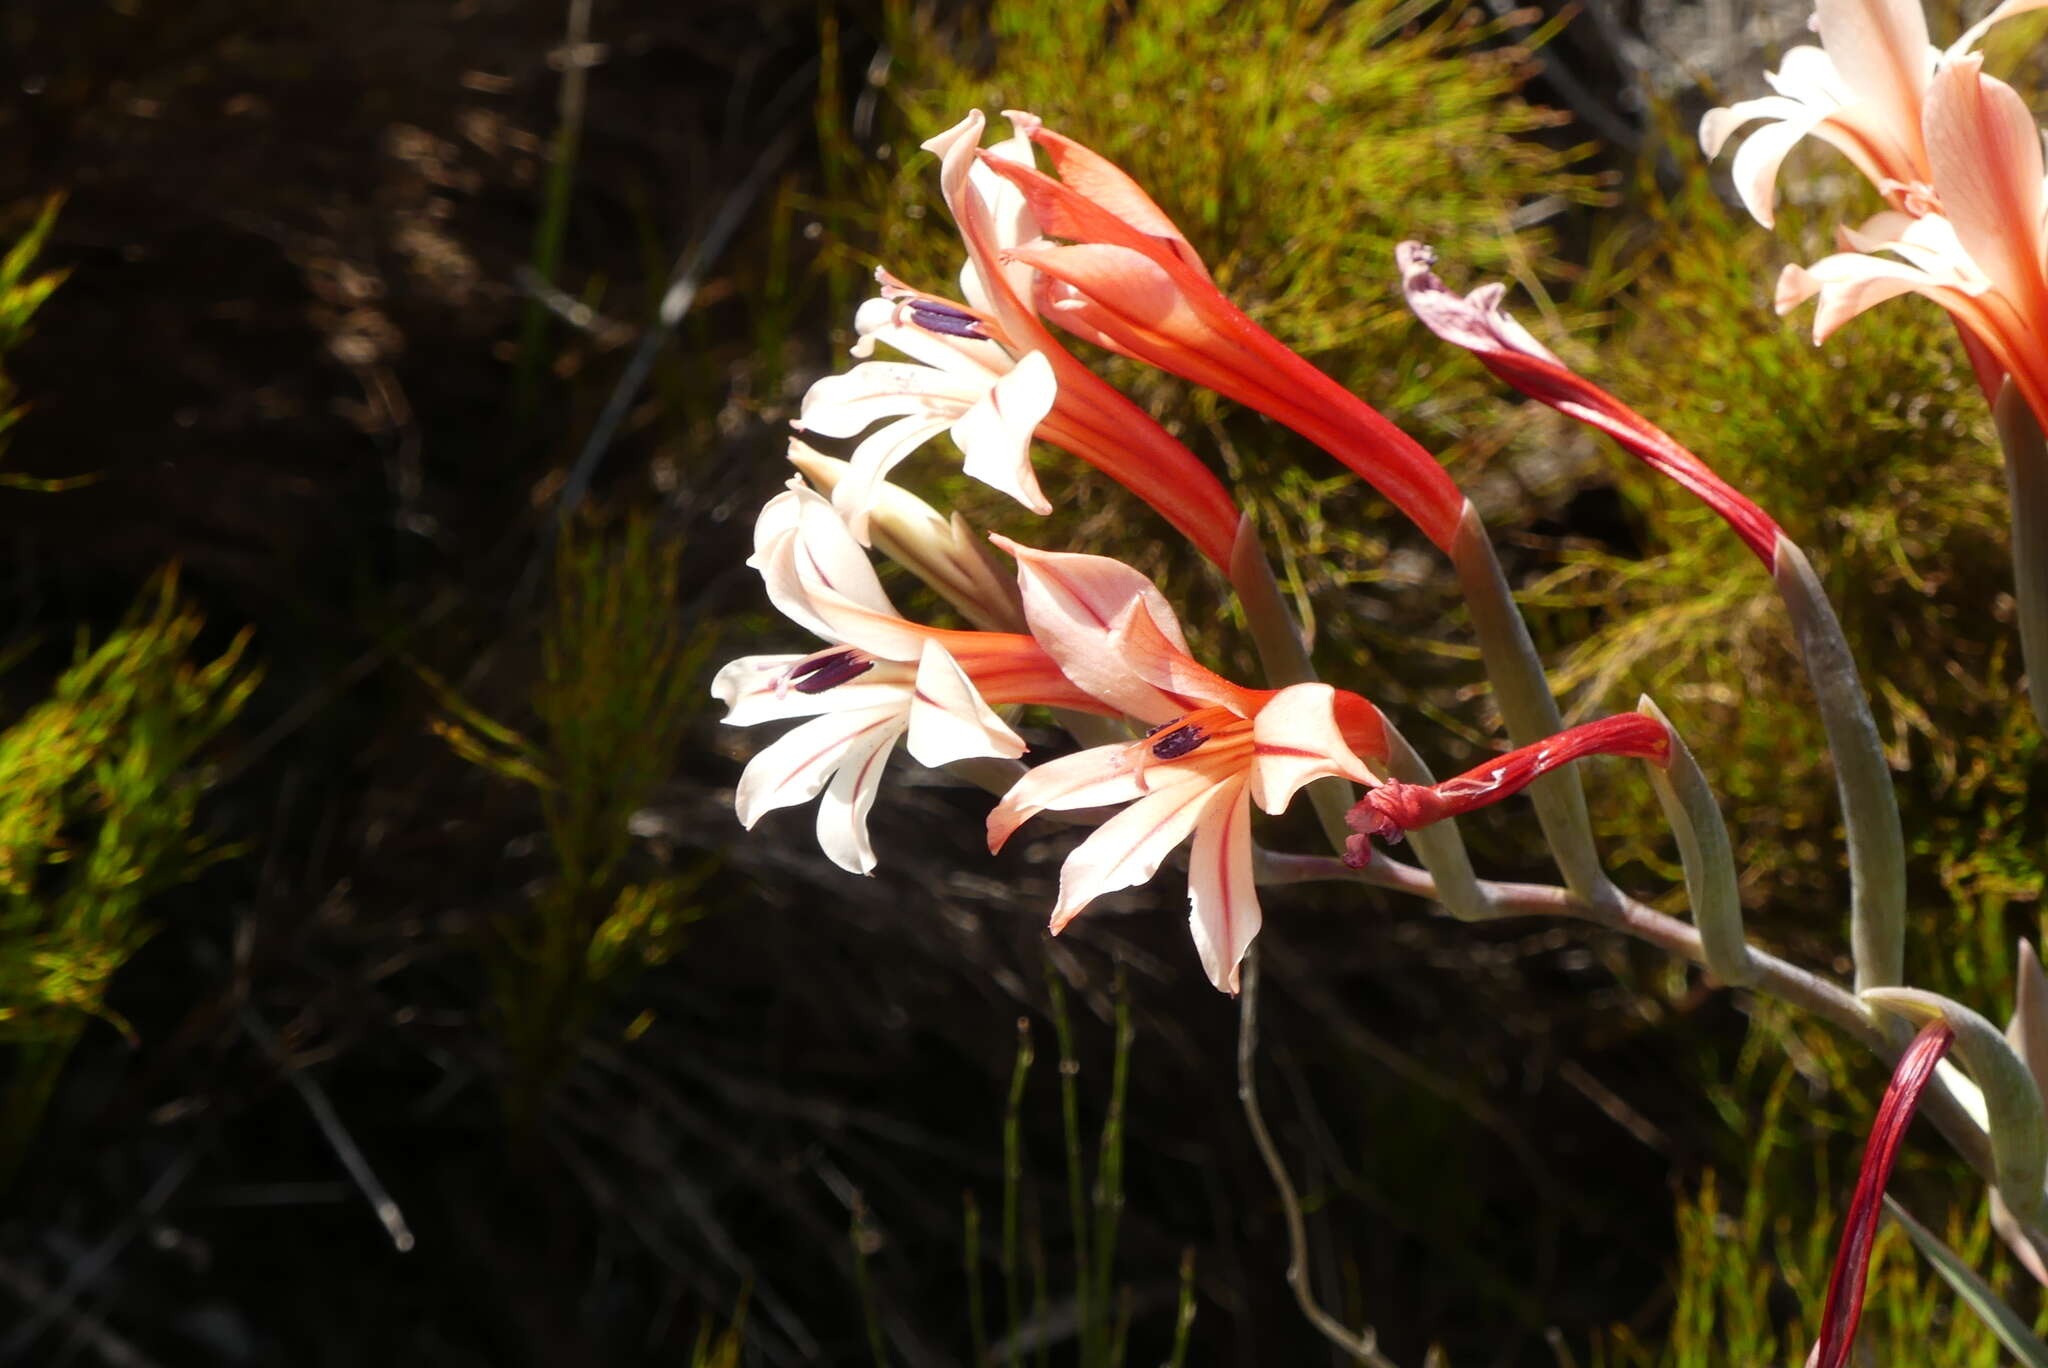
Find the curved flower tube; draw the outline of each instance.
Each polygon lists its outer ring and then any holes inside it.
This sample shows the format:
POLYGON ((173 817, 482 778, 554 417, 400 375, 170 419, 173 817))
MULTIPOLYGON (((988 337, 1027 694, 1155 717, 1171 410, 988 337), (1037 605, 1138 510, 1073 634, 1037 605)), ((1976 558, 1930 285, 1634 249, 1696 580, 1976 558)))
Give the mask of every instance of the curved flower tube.
POLYGON ((1863 1307, 1869 1262, 1883 1205, 1884 1191, 1920 1099, 1936 1075, 1936 1067, 1955 1040, 1955 1032, 1938 1017, 1924 1025, 1899 1060, 1873 1123, 1837 1255, 1828 1283, 1820 1337, 1808 1361, 1812 1368, 1842 1368, 1848 1361, 1863 1307))
POLYGON ((1317 778, 1338 774, 1366 784, 1378 782, 1361 757, 1384 763, 1388 750, 1379 712, 1361 696, 1310 682, 1276 690, 1247 689, 1213 674, 1190 657, 1179 624, 1157 589, 1139 572, 1105 557, 1044 552, 996 538, 1018 561, 1025 608, 1033 633, 1074 682, 1116 708, 1153 725, 1143 738, 1087 749, 1033 768, 1008 792, 987 820, 990 849, 999 850, 1019 826, 1041 812, 1128 804, 1075 847, 1064 864, 1050 928, 1056 934, 1098 896, 1152 879, 1171 852, 1189 839, 1190 930, 1204 970, 1217 989, 1237 992, 1240 963, 1262 924, 1250 836, 1250 804, 1277 815, 1301 787, 1317 778))
POLYGON ((1685 447, 1609 392, 1577 375, 1500 306, 1506 289, 1498 282, 1483 284, 1461 298, 1434 273, 1435 251, 1418 241, 1399 243, 1396 256, 1407 303, 1420 320, 1438 336, 1473 353, 1496 376, 1519 391, 1608 434, 1651 467, 1685 487, 1720 515, 1769 568, 1774 566, 1780 530, 1772 518, 1685 447))
POLYGON ((931 437, 948 430, 967 458, 963 469, 1041 514, 1052 511, 1031 468, 1028 445, 1034 435, 1092 464, 1151 506, 1220 568, 1227 569, 1240 516, 1234 500, 1203 463, 1143 410, 1067 352, 1027 304, 1035 274, 1029 266, 1003 260, 1006 252, 1038 236, 1039 226, 1022 194, 987 168, 1031 158, 1022 133, 989 149, 980 149, 984 118, 975 110, 953 128, 922 144, 942 157, 940 186, 967 248, 959 302, 914 289, 881 272, 882 297, 866 302, 858 315, 855 356, 868 357, 883 342, 918 364, 869 362, 819 382, 806 399, 799 426, 827 436, 852 436, 883 416, 898 417, 855 450, 853 477, 834 492, 834 502, 864 538, 863 512, 890 468, 931 437))
POLYGON ((764 507, 756 525, 754 565, 779 610, 832 645, 812 653, 742 657, 721 668, 711 690, 728 707, 725 724, 742 726, 794 718, 810 719, 754 755, 743 774, 734 799, 739 820, 750 829, 766 812, 823 797, 817 820, 818 843, 830 859, 849 872, 870 874, 877 863, 865 822, 879 790, 881 771, 900 738, 918 761, 931 767, 976 757, 1018 758, 1026 745, 994 712, 991 705, 1033 702, 1103 713, 1105 706, 1068 683, 1045 652, 1027 635, 931 629, 902 619, 887 598, 869 562, 825 498, 797 480, 764 507))
POLYGON ((1068 244, 1037 243, 1009 249, 1001 257, 1036 269, 1040 277, 1033 302, 1043 314, 1077 336, 1205 386, 1272 417, 1335 456, 1401 509, 1439 547, 1448 550, 1465 499, 1434 457, 1377 411, 1266 332, 1220 293, 1185 235, 1125 172, 1090 149, 1042 126, 1036 116, 1012 111, 1006 114, 1051 158, 1058 180, 1019 160, 983 153, 984 165, 1019 188, 1043 232, 1068 244))

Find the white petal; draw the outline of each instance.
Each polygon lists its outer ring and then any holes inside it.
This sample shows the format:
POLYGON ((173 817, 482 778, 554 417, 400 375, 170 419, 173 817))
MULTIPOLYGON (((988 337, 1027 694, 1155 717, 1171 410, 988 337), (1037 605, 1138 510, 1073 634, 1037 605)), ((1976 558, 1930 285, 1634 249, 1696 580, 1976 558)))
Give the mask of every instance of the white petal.
POLYGON ((1766 82, 1780 95, 1812 108, 1816 112, 1838 108, 1856 98, 1833 61, 1823 48, 1803 44, 1786 51, 1777 72, 1766 73, 1766 82))
POLYGON ((1760 225, 1768 228, 1774 225, 1775 182, 1784 160, 1793 146, 1811 131, 1818 119, 1809 114, 1804 117, 1766 125, 1752 132, 1737 151, 1731 168, 1736 190, 1744 205, 1760 225))
POLYGON ((906 417, 885 425, 859 443, 850 457, 848 474, 834 489, 830 500, 854 539, 864 545, 871 544, 869 516, 895 467, 920 447, 952 426, 957 419, 953 415, 929 413, 906 417))
POLYGON ((1710 160, 1719 155, 1729 137, 1742 126, 1757 119, 1769 119, 1774 121, 1795 120, 1809 117, 1809 112, 1799 101, 1781 96, 1765 96, 1710 110, 1701 119, 1699 137, 1703 152, 1710 160))
POLYGON ((1189 865, 1190 930, 1200 959, 1212 985, 1234 995, 1239 991, 1239 965, 1262 924, 1262 910, 1258 899, 1252 861, 1249 802, 1243 783, 1219 785, 1208 800, 1195 827, 1189 865))
POLYGON ((1321 777, 1342 774, 1358 782, 1369 782, 1371 777, 1343 739, 1334 716, 1335 690, 1327 684, 1311 683, 1286 687, 1265 704, 1254 720, 1255 757, 1251 781, 1259 806, 1268 813, 1281 814, 1302 785, 1321 777))
POLYGON ((725 725, 744 726, 835 711, 882 707, 907 708, 912 698, 914 674, 906 664, 876 661, 867 672, 847 682, 815 693, 800 692, 787 682, 788 668, 810 657, 791 655, 767 655, 740 658, 721 668, 713 682, 712 693, 728 706, 725 725))
POLYGON ((1145 764, 1142 744, 1132 742, 1095 747, 1037 765, 1017 780, 988 818, 990 849, 998 850, 1018 827, 1042 811, 1065 811, 1122 804, 1191 784, 1208 785, 1214 779, 1193 767, 1163 763, 1145 764))
POLYGON ((852 437, 881 419, 911 414, 956 416, 977 401, 990 382, 985 375, 960 376, 931 366, 900 362, 874 361, 860 363, 845 373, 821 378, 807 391, 800 410, 799 427, 829 437, 852 437))
POLYGON ((1041 351, 1032 351, 994 385, 952 428, 952 437, 964 455, 963 472, 1006 494, 1038 514, 1049 514, 1053 509, 1039 488, 1029 454, 1036 427, 1053 408, 1057 387, 1051 365, 1041 351))
POLYGON ((820 847, 833 862, 849 872, 866 875, 877 865, 865 822, 878 793, 882 772, 900 731, 884 730, 860 738, 848 746, 817 813, 816 832, 820 847))
POLYGON ((1093 899, 1105 893, 1141 884, 1152 878, 1169 854, 1185 839, 1206 810, 1214 783, 1180 783, 1139 800, 1098 828, 1071 853, 1062 868, 1059 897, 1051 919, 1051 928, 1056 934, 1093 899))
POLYGON ((990 756, 1015 759, 1026 751, 1026 745, 989 707, 954 658, 935 641, 926 640, 918 667, 914 696, 909 712, 907 748, 919 763, 934 768, 957 760, 990 756))
POLYGON ((1007 371, 1013 363, 1009 354, 995 341, 933 333, 903 319, 904 305, 879 297, 863 304, 856 317, 856 329, 860 336, 853 349, 854 356, 869 356, 876 342, 885 344, 927 366, 972 380, 987 381, 1007 371))
POLYGON ((741 825, 751 828, 766 812, 806 802, 817 796, 844 758, 854 750, 872 743, 877 736, 890 740, 902 730, 904 710, 898 706, 829 713, 802 724, 757 754, 746 767, 737 789, 735 806, 741 825))

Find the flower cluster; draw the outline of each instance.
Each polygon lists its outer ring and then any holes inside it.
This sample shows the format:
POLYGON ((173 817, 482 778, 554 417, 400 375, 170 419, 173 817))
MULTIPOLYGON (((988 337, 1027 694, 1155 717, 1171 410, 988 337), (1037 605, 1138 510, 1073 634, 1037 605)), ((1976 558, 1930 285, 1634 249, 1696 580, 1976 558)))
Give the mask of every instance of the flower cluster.
MULTIPOLYGON (((1063 347, 1052 327, 1171 370, 1270 413, 1368 478, 1431 539, 1448 548, 1467 503, 1438 463, 1391 423, 1250 321, 1218 291, 1185 236, 1121 169, 1024 113, 1011 113, 1014 136, 984 149, 979 112, 925 144, 941 158, 941 187, 966 249, 955 300, 878 272, 879 294, 859 307, 853 369, 818 381, 804 398, 798 426, 807 437, 851 442, 843 463, 793 442, 792 457, 824 490, 797 478, 760 512, 751 562, 781 613, 827 644, 808 653, 744 657, 724 667, 713 684, 732 725, 808 719, 752 757, 736 790, 738 817, 749 828, 770 811, 819 799, 818 842, 841 868, 867 874, 877 865, 866 823, 898 741, 922 765, 1010 765, 1007 788, 987 819, 992 852, 1035 815, 1055 811, 1097 825, 1067 856, 1050 924, 1056 933, 1098 896, 1147 881, 1186 843, 1191 931, 1201 966, 1217 988, 1236 992, 1239 966, 1262 921, 1251 810, 1282 814, 1306 784, 1330 778, 1410 800, 1408 827, 1436 819, 1412 808, 1419 786, 1390 781, 1388 732, 1378 709, 1357 693, 1313 681, 1260 689, 1233 683, 1195 661, 1173 608, 1144 574, 1103 556, 1042 550, 1001 536, 991 539, 1015 564, 1015 591, 996 587, 983 556, 949 521, 888 481, 902 460, 943 433, 961 453, 963 471, 1039 513, 1051 511, 1031 462, 1039 438, 1112 475, 1231 576, 1247 574, 1245 524, 1230 493, 1191 451, 1063 347), (864 547, 883 548, 978 624, 1021 622, 1027 632, 945 629, 905 620, 885 593, 864 547), (1026 704, 1107 718, 1118 738, 1020 769, 1027 743, 1004 714, 1026 704), (1059 178, 1038 171, 1033 148, 1045 148, 1059 178), (906 359, 874 359, 879 346, 906 359)), ((1451 781, 1439 817, 1505 796, 1551 765, 1601 747, 1569 740, 1535 768, 1508 757, 1519 778, 1477 798, 1470 782, 1451 781)), ((1354 837, 1348 859, 1364 859, 1363 837, 1354 837)))

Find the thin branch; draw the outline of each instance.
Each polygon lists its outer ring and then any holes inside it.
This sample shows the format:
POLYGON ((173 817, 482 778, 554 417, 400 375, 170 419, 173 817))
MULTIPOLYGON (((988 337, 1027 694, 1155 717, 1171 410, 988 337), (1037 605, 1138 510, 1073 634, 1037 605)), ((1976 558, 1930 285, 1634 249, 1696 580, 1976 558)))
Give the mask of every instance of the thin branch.
POLYGON ((1304 1214, 1288 1170, 1261 1112, 1256 1092, 1257 1006, 1259 986, 1259 952, 1255 945, 1243 960, 1239 998, 1240 1024, 1237 1058, 1240 1101, 1256 1145, 1277 1190, 1287 1230, 1290 1254, 1286 1278, 1304 1315, 1317 1330, 1348 1355, 1375 1368, 1397 1368, 1378 1350, 1375 1331, 1366 1326, 1355 1334, 1317 1301, 1308 1283, 1309 1255, 1304 1214))
POLYGON ((399 1253, 408 1252, 415 1246, 415 1238, 401 1211, 343 1125, 336 1109, 321 1087, 312 1077, 292 1064, 278 1037, 252 1008, 244 1006, 239 1015, 245 1030, 269 1054, 306 1106, 323 1135, 367 1201, 399 1253))

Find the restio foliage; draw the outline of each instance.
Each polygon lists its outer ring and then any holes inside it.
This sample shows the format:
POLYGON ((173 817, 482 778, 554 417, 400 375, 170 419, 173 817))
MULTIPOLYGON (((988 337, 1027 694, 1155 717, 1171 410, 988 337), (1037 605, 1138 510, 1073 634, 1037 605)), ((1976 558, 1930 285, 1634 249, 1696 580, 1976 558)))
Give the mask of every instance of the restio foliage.
POLYGON ((542 643, 542 670, 529 698, 538 740, 491 719, 430 677, 450 714, 434 727, 462 757, 503 779, 534 789, 538 797, 554 871, 524 909, 495 919, 486 941, 497 1020, 512 1059, 506 1096, 515 1121, 526 1121, 564 1067, 592 1013, 632 969, 665 961, 696 911, 688 900, 710 867, 640 883, 630 876, 631 820, 669 777, 690 716, 702 707, 700 677, 713 635, 684 627, 677 580, 681 546, 657 535, 650 520, 635 516, 614 534, 565 528, 556 561, 556 594, 542 643))

